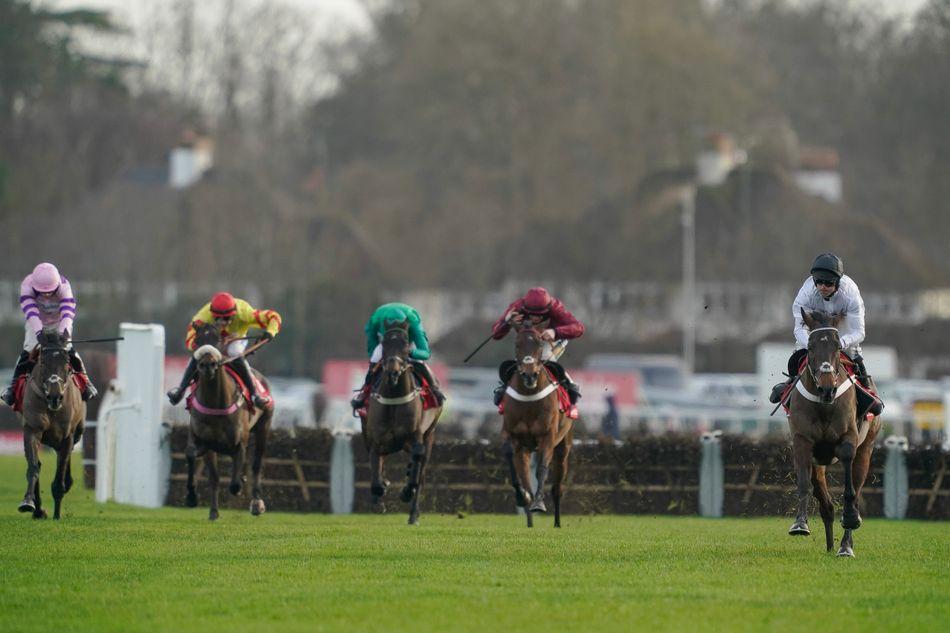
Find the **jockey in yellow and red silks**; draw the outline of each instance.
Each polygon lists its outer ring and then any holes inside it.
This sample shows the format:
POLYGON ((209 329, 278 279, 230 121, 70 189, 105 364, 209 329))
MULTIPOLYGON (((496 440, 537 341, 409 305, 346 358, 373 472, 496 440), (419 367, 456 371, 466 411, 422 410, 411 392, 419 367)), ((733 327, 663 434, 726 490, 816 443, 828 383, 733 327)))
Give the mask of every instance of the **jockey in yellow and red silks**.
MULTIPOLYGON (((275 310, 257 310, 248 303, 223 291, 214 295, 211 301, 200 309, 191 320, 186 338, 186 347, 193 351, 195 347, 195 325, 213 323, 219 326, 223 340, 232 339, 228 344, 226 351, 229 356, 239 357, 230 364, 249 390, 254 406, 263 407, 269 402, 269 398, 261 394, 257 394, 247 359, 239 355, 247 348, 248 340, 245 338, 250 327, 262 329, 261 339, 272 339, 281 329, 281 317, 275 310)), ((186 389, 193 379, 197 369, 197 362, 192 356, 182 378, 180 385, 167 393, 170 402, 174 405, 180 401, 186 389)))
MULTIPOLYGON (((14 375, 10 385, 0 396, 8 405, 13 406, 14 386, 18 377, 32 370, 33 364, 30 360, 30 355, 38 344, 38 335, 45 330, 53 330, 63 335, 68 339, 73 335, 73 322, 76 316, 76 301, 69 281, 61 275, 52 263, 41 263, 35 267, 33 271, 22 280, 20 291, 20 306, 25 318, 25 337, 23 346, 14 369, 14 375)), ((76 372, 86 376, 86 385, 81 398, 85 401, 96 396, 97 391, 88 376, 82 360, 70 343, 68 349, 71 367, 76 372)))

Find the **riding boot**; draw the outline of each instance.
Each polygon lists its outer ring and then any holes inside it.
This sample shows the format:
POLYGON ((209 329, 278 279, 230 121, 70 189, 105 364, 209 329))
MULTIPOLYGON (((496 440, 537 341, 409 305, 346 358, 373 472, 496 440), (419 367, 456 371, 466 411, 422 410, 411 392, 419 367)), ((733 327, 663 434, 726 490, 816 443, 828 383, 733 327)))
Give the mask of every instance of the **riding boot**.
POLYGON ((581 396, 580 387, 565 370, 563 374, 563 379, 561 384, 564 386, 568 394, 569 400, 571 405, 567 413, 568 417, 571 419, 577 419, 579 416, 579 412, 576 405, 577 401, 581 396))
POLYGON ((375 374, 376 365, 371 362, 364 378, 364 382, 357 394, 350 402, 352 408, 356 413, 365 407, 367 398, 369 397, 371 388, 371 381, 374 374, 375 374))
POLYGON ((230 363, 248 390, 253 405, 258 408, 263 408, 270 403, 270 398, 265 395, 257 393, 250 365, 245 357, 241 357, 230 363))
POLYGON ((769 397, 769 403, 778 404, 785 390, 793 381, 795 377, 790 377, 786 380, 773 386, 772 390, 769 397))
POLYGON ((432 372, 430 367, 423 361, 412 360, 412 363, 414 367, 418 372, 427 382, 431 391, 438 401, 440 406, 444 403, 446 398, 444 394, 441 390, 439 382, 432 372))
POLYGON ((499 407, 499 413, 502 413, 502 401, 509 382, 512 376, 517 369, 517 362, 513 360, 504 360, 499 367, 499 376, 500 384, 494 389, 493 396, 493 401, 495 405, 499 407))
POLYGON ((496 406, 500 406, 504 396, 507 386, 505 383, 501 383, 495 387, 493 393, 493 401, 496 406))
POLYGON ((178 404, 181 400, 186 390, 191 383, 197 371, 197 361, 192 355, 182 377, 179 386, 175 387, 168 391, 166 395, 173 406, 178 404))
POLYGON ((15 391, 15 384, 20 376, 27 373, 32 370, 33 363, 29 360, 29 353, 26 351, 21 351, 15 366, 12 379, 10 384, 0 395, 0 399, 12 408, 14 403, 15 391))
MULTIPOLYGON (((863 357, 857 354, 852 360, 855 364, 855 376, 860 384, 867 390, 871 389, 870 377, 867 372, 863 357)), ((874 401, 869 407, 868 412, 876 416, 882 414, 884 406, 879 396, 875 396, 874 401)))
POLYGON ((86 385, 81 396, 83 401, 87 401, 97 396, 98 392, 88 375, 81 358, 74 348, 70 347, 69 352, 70 365, 75 372, 84 376, 86 385))

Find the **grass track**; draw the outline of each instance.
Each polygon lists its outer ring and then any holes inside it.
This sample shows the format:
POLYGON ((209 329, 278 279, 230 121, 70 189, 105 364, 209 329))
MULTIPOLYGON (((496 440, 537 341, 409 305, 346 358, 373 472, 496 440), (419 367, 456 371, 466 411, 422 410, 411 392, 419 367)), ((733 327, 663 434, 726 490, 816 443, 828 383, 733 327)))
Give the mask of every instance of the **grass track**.
MULTIPOLYGON (((25 486, 23 457, 0 457, 0 631, 412 631, 509 631, 758 630, 801 632, 803 628, 830 630, 945 630, 950 619, 950 527, 946 523, 869 521, 856 534, 856 560, 841 560, 825 554, 818 516, 809 539, 787 537, 787 518, 707 520, 696 518, 630 516, 564 517, 564 528, 555 532, 547 516, 530 532, 515 515, 425 516, 419 529, 405 526, 405 514, 340 516, 269 513, 260 518, 225 509, 218 523, 207 522, 207 508, 148 511, 93 503, 91 492, 77 487, 66 496, 64 521, 36 521, 15 511, 25 486)), ((52 458, 47 455, 42 476, 44 504, 48 503, 52 458)))

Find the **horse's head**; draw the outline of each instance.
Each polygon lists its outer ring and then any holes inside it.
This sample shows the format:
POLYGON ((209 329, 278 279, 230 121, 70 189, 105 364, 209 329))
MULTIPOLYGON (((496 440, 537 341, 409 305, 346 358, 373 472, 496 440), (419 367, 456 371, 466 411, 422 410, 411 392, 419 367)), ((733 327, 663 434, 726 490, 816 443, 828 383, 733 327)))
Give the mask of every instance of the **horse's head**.
POLYGON ((207 379, 213 378, 224 360, 224 355, 220 349, 221 341, 220 329, 212 323, 202 323, 194 322, 192 326, 195 332, 194 340, 196 348, 193 356, 197 363, 197 368, 200 375, 207 379))
POLYGON ((382 341, 382 366, 391 385, 395 386, 410 366, 409 357, 410 359, 409 326, 408 321, 399 322, 388 321, 384 322, 385 330, 382 341))
POLYGON ((213 323, 205 323, 197 321, 192 323, 192 328, 195 333, 194 342, 196 349, 206 345, 212 345, 220 350, 222 340, 220 328, 213 323))
POLYGON ((517 369, 522 379, 524 386, 529 389, 534 389, 537 385, 542 366, 541 360, 543 343, 539 331, 531 325, 516 327, 517 333, 515 347, 517 369))
POLYGON ((39 335, 38 340, 40 346, 39 359, 37 365, 37 381, 50 411, 58 411, 62 408, 68 383, 70 379, 69 354, 67 347, 68 342, 65 337, 55 332, 44 332, 39 335))
POLYGON ((808 345, 808 362, 807 367, 823 404, 833 403, 838 385, 840 364, 840 338, 837 326, 841 321, 842 315, 829 314, 819 311, 808 312, 802 308, 801 313, 805 324, 810 330, 808 345))

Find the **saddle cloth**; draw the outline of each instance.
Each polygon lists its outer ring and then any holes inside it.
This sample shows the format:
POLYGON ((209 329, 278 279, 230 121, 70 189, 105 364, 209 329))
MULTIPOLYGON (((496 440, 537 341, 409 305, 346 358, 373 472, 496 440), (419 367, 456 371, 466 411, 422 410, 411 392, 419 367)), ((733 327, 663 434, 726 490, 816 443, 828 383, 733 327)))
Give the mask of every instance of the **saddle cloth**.
MULTIPOLYGON (((849 376, 853 379, 853 383, 859 395, 859 399, 858 408, 864 412, 863 417, 870 421, 874 416, 868 412, 873 400, 879 398, 876 391, 866 388, 862 385, 855 375, 855 364, 844 352, 840 352, 839 357, 849 376)), ((790 412, 789 404, 791 391, 795 388, 793 384, 789 384, 783 392, 780 401, 787 416, 790 412)), ((807 354, 802 360, 798 368, 798 375, 804 370, 808 361, 807 354)))
MULTIPOLYGON (((224 368, 237 385, 240 390, 243 397, 245 408, 251 412, 256 411, 251 399, 249 390, 235 370, 229 365, 225 365, 224 368)), ((270 392, 263 382, 251 371, 251 376, 254 381, 256 392, 260 395, 270 397, 270 392)), ((190 410, 191 404, 195 397, 195 392, 197 388, 197 378, 190 383, 186 400, 186 408, 190 410)), ((271 409, 274 407, 274 399, 272 397, 264 408, 271 409)))
MULTIPOLYGON (((24 400, 25 390, 30 374, 23 374, 17 378, 14 388, 14 399, 13 410, 17 412, 22 412, 24 400)), ((74 382, 79 389, 81 393, 86 389, 87 379, 85 375, 81 374, 73 373, 72 378, 74 382)))

